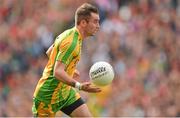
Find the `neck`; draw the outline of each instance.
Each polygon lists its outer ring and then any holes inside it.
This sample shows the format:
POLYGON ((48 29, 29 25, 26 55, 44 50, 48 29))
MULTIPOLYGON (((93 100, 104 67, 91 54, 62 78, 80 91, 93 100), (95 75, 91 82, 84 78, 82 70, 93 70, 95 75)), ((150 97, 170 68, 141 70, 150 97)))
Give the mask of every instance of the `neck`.
POLYGON ((82 28, 83 27, 77 26, 76 27, 79 31, 82 37, 82 39, 86 39, 84 38, 88 37, 85 32, 82 28))

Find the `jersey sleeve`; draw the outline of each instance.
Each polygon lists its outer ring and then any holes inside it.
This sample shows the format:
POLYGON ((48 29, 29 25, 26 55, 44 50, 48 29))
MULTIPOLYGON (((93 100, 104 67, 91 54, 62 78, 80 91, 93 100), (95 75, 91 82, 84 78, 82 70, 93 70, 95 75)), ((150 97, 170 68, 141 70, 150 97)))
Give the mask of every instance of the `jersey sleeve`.
POLYGON ((61 43, 63 44, 59 45, 59 49, 56 59, 56 61, 60 61, 66 65, 68 65, 72 59, 73 57, 73 52, 75 48, 76 44, 76 43, 74 40, 70 42, 61 43))

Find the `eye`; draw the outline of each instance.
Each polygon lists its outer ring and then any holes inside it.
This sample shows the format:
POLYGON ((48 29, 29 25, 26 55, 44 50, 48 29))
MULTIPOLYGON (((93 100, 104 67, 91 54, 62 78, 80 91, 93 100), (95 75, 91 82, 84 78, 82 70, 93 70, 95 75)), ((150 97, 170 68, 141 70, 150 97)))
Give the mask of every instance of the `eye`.
POLYGON ((97 23, 95 24, 99 23, 99 21, 97 18, 95 21, 94 19, 94 23, 97 23))

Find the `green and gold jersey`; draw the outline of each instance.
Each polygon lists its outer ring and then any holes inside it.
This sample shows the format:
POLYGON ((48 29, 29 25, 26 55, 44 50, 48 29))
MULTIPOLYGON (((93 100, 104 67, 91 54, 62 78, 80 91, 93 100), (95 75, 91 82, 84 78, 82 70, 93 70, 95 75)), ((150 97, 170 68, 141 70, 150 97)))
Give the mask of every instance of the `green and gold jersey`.
MULTIPOLYGON (((43 75, 39 81, 34 93, 34 97, 48 104, 54 104, 60 102, 64 100, 68 97, 71 86, 69 86, 56 79, 53 74, 55 62, 58 61, 60 61, 66 65, 65 70, 69 76, 73 76, 77 63, 80 59, 81 50, 82 40, 81 36, 77 28, 74 27, 64 32, 57 37, 54 43, 54 46, 50 55, 49 60, 44 70, 43 75)), ((78 93, 76 96, 76 97, 80 97, 78 93)))

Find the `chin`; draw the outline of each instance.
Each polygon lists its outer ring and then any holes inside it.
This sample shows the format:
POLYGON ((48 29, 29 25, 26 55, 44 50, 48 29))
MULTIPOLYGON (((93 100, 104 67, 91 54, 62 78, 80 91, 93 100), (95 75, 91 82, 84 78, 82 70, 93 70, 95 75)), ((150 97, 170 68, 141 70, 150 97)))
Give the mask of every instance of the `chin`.
POLYGON ((91 34, 87 35, 89 36, 95 36, 95 33, 91 34))
POLYGON ((96 35, 97 32, 93 32, 95 33, 92 33, 92 36, 96 35))
POLYGON ((89 33, 89 36, 95 36, 97 32, 96 31, 94 32, 89 33))

